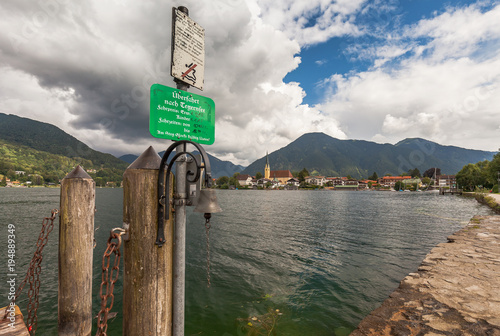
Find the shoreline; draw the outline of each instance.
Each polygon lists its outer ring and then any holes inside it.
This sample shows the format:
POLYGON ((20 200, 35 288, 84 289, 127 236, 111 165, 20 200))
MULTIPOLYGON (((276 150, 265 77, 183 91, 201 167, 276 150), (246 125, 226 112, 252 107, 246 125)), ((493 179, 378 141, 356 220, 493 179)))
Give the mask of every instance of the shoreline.
MULTIPOLYGON (((465 227, 447 238, 449 242, 439 244, 433 248, 423 261, 416 272, 409 274, 381 305, 362 320, 350 336, 401 335, 500 335, 500 266, 500 216, 474 216, 465 227)), ((482 199, 493 196, 488 204, 491 208, 500 207, 500 194, 485 194, 482 199)))
POLYGON ((475 193, 474 196, 478 202, 482 203, 488 206, 496 212, 500 214, 500 194, 491 194, 479 193, 475 193))

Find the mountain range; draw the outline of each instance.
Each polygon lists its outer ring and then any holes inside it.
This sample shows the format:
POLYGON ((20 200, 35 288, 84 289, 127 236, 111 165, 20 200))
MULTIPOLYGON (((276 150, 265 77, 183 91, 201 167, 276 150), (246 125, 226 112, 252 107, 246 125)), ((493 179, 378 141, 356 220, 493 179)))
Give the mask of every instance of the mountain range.
POLYGON ((52 124, 36 121, 28 118, 24 118, 14 115, 9 115, 0 113, 0 139, 12 145, 24 146, 36 150, 75 159, 80 158, 88 161, 92 161, 92 167, 86 168, 99 168, 101 165, 110 168, 116 168, 125 169, 128 165, 111 154, 106 154, 92 149, 82 142, 52 124))
MULTIPOLYGON (((441 168, 442 174, 456 174, 466 164, 492 159, 495 152, 473 150, 452 146, 445 146, 419 138, 411 138, 403 140, 396 144, 380 144, 368 141, 356 140, 340 140, 329 136, 323 133, 309 133, 303 135, 288 145, 268 155, 271 170, 282 170, 299 171, 306 168, 311 175, 317 174, 327 176, 345 176, 349 175, 355 178, 365 178, 375 172, 381 177, 387 174, 399 175, 415 168, 422 172, 433 167, 441 168)), ((265 156, 254 162, 240 173, 254 175, 258 172, 264 173, 266 158, 265 156)))
MULTIPOLYGON (((452 146, 445 146, 419 138, 405 139, 396 144, 380 144, 368 141, 356 140, 340 140, 321 133, 309 133, 303 135, 288 145, 269 154, 271 170, 284 170, 299 171, 306 168, 311 175, 316 174, 328 176, 351 176, 355 178, 365 178, 375 172, 380 176, 387 174, 399 175, 417 167, 421 172, 433 167, 441 168, 442 174, 455 174, 466 164, 492 159, 495 152, 473 150, 452 146)), ((67 169, 77 164, 83 164, 85 168, 102 169, 109 169, 115 177, 119 178, 128 165, 136 159, 137 155, 124 155, 119 158, 92 149, 82 142, 53 125, 26 118, 0 113, 0 170, 21 170, 27 167, 35 173, 50 172, 62 178, 68 173, 67 169)), ((264 173, 266 155, 245 168, 227 161, 223 161, 209 154, 213 177, 230 176, 238 172, 254 176, 258 172, 264 173)))
MULTIPOLYGON (((209 157, 212 173, 212 178, 218 178, 222 176, 232 176, 236 173, 240 173, 245 167, 238 165, 234 164, 229 161, 223 161, 208 153, 207 152, 208 159, 209 157)), ((131 163, 139 157, 137 155, 127 154, 119 157, 122 160, 126 162, 131 163)), ((162 158, 165 152, 165 151, 164 151, 158 153, 162 158)), ((196 150, 193 154, 199 154, 196 150)), ((173 157, 173 154, 169 156, 173 157)))
MULTIPOLYGON (((62 179, 77 163, 88 169, 108 169, 113 170, 114 175, 122 176, 123 172, 138 156, 130 154, 117 158, 113 155, 100 152, 92 149, 82 142, 53 125, 14 115, 0 113, 0 155, 0 170, 25 170, 31 173, 35 173, 45 175, 58 175, 53 180, 62 179)), ((237 172, 243 171, 244 167, 228 161, 223 161, 213 156, 208 154, 212 166, 213 177, 230 176, 237 172)))

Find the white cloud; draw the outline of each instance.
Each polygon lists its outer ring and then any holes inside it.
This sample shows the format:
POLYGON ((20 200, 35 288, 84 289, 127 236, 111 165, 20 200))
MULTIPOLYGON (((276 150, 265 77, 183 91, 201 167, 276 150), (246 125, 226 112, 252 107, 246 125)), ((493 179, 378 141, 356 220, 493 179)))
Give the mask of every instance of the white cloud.
MULTIPOLYGON (((171 7, 181 4, 128 1, 93 1, 78 3, 55 0, 49 3, 39 2, 29 5, 16 1, 1 1, 0 10, 3 14, 0 23, 0 77, 4 79, 0 84, 0 106, 3 111, 53 123, 98 150, 116 154, 139 153, 152 144, 159 150, 166 148, 170 142, 151 137, 148 130, 149 118, 149 86, 155 82, 175 87, 169 73, 171 7), (17 78, 22 86, 10 91, 11 78, 17 78)), ((344 138, 336 122, 316 109, 302 103, 304 92, 298 83, 283 84, 283 78, 300 64, 299 52, 306 36, 310 43, 355 30, 348 17, 357 11, 361 2, 283 2, 274 4, 251 0, 220 0, 209 2, 187 0, 182 4, 189 8, 191 17, 206 29, 206 64, 204 92, 192 91, 212 98, 216 104, 216 143, 206 149, 218 157, 232 159, 235 163, 248 164, 265 153, 278 149, 306 132, 321 131, 344 138), (313 26, 307 28, 300 17, 313 17, 321 9, 313 26), (276 15, 280 16, 279 28, 268 21, 276 15), (286 6, 289 10, 283 17, 279 12, 286 6)))
POLYGON ((296 41, 302 46, 312 45, 317 43, 324 42, 335 36, 340 36, 349 35, 356 36, 362 34, 357 26, 353 23, 356 13, 362 10, 365 0, 340 0, 336 1, 328 0, 315 0, 305 1, 283 0, 257 0, 258 7, 256 6, 255 13, 259 15, 265 23, 271 25, 277 29, 286 33, 289 38, 296 41))
POLYGON ((0 69, 1 74, 0 79, 0 113, 13 114, 53 124, 63 129, 67 129, 67 124, 71 119, 71 115, 64 113, 74 98, 74 93, 72 89, 64 90, 58 89, 50 90, 46 90, 39 85, 35 77, 11 68, 5 67, 0 69))
POLYGON ((242 160, 242 158, 258 158, 263 156, 266 151, 270 152, 285 146, 303 134, 310 132, 322 132, 338 138, 345 138, 345 134, 340 130, 336 121, 322 114, 319 110, 302 104, 302 97, 304 93, 297 83, 291 83, 286 85, 274 86, 267 84, 262 84, 259 89, 248 93, 248 99, 260 102, 250 111, 232 114, 225 118, 219 118, 216 124, 216 145, 213 146, 218 153, 219 158, 228 160, 234 158, 243 164, 250 164, 251 160, 242 160))
POLYGON ((366 59, 372 57, 373 67, 365 72, 333 76, 323 81, 327 91, 324 103, 316 106, 337 119, 349 138, 358 138, 379 141, 395 142, 407 137, 417 136, 443 143, 478 149, 497 150, 500 145, 492 139, 498 139, 500 95, 500 29, 497 22, 500 15, 500 5, 485 10, 476 4, 465 8, 449 9, 444 13, 431 19, 427 19, 405 29, 398 42, 398 36, 370 49, 370 56, 360 55, 366 59))
POLYGON ((473 56, 476 51, 482 52, 483 42, 493 42, 493 48, 498 48, 500 35, 500 25, 498 24, 500 16, 500 5, 484 12, 479 3, 471 6, 457 9, 450 8, 448 11, 432 19, 421 20, 418 24, 408 27, 405 35, 411 38, 425 38, 430 39, 429 43, 424 47, 432 54, 432 59, 438 62, 444 59, 449 58, 468 57, 473 56))

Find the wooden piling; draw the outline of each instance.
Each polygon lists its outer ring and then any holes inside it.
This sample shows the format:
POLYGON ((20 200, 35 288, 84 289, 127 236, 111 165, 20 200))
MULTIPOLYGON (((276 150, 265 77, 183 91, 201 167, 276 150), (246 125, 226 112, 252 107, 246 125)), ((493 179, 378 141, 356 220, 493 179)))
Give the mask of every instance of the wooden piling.
POLYGON ((59 252, 58 319, 58 336, 87 336, 91 334, 92 324, 92 272, 95 204, 95 181, 78 165, 74 170, 67 175, 61 182, 60 204, 59 252))
MULTIPOLYGON (((173 222, 171 213, 169 221, 165 221, 165 233, 166 243, 161 247, 155 246, 158 224, 158 195, 157 186, 161 159, 151 146, 138 159, 128 167, 124 174, 124 226, 129 229, 124 244, 124 274, 123 297, 123 335, 146 335, 167 336, 171 335, 172 325, 172 250, 173 222)), ((172 200, 173 188, 169 192, 172 200)), ((173 187, 173 181, 169 185, 173 187)), ((172 178, 172 173, 168 178, 172 178)))

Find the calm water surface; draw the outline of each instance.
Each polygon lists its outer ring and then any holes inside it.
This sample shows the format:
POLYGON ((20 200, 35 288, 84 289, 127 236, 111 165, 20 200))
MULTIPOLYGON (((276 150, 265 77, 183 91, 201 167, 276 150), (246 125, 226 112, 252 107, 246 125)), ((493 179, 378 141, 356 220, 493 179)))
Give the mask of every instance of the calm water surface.
MULTIPOLYGON (((415 271, 427 253, 438 243, 445 242, 447 236, 463 227, 473 215, 493 213, 472 199, 423 193, 386 192, 278 191, 218 191, 219 202, 224 212, 213 215, 210 235, 211 255, 211 287, 207 288, 205 230, 202 215, 188 210, 186 317, 186 335, 346 335, 356 327, 360 320, 380 304, 409 272, 415 271)), ((59 207, 59 189, 20 189, 0 188, 0 250, 3 255, 0 276, 0 306, 7 305, 6 271, 7 267, 6 224, 16 224, 16 263, 19 283, 22 279, 33 254, 43 217, 50 215, 50 210, 59 207)), ((97 246, 94 251, 94 313, 101 307, 98 295, 101 275, 100 266, 110 228, 122 226, 122 189, 97 189, 96 196, 97 213, 95 218, 97 246)), ((38 330, 37 335, 57 335, 57 247, 58 233, 55 227, 43 252, 38 330)), ((115 289, 115 310, 120 314, 109 323, 108 335, 121 335, 122 273, 115 289)), ((26 289, 18 303, 25 313, 27 303, 26 289)))

